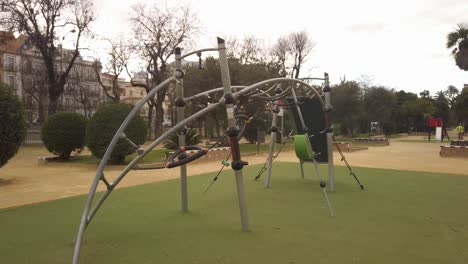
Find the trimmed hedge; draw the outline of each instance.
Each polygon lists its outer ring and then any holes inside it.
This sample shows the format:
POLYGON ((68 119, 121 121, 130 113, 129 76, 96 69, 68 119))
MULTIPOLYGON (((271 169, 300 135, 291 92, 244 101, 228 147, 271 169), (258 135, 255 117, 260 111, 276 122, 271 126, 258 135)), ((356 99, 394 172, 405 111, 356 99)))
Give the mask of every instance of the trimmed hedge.
POLYGON ((26 133, 26 126, 24 112, 22 105, 20 101, 13 90, 4 84, 0 82, 0 167, 4 166, 17 152, 25 137, 26 133))
POLYGON ((61 160, 69 160, 71 151, 82 150, 85 144, 85 136, 87 121, 86 117, 80 114, 71 112, 61 112, 49 116, 42 126, 41 133, 41 137, 44 144, 48 151, 56 155, 58 155, 61 160))
MULTIPOLYGON (((105 152, 113 137, 124 120, 133 108, 133 106, 128 104, 121 104, 112 103, 101 106, 89 121, 86 130, 86 144, 94 156, 101 159, 104 156, 105 152)), ((146 141, 147 129, 144 119, 137 114, 129 124, 124 132, 128 138, 138 145, 142 144, 146 141)), ((123 164, 125 160, 125 156, 129 155, 135 152, 135 149, 124 139, 120 139, 113 151, 110 158, 110 164, 123 164)))

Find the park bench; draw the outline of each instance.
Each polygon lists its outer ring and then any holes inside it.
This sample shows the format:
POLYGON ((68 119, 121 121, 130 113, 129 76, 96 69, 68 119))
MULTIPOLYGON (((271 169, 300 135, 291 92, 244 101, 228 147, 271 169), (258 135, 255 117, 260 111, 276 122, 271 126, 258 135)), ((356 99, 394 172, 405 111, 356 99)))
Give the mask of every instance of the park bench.
POLYGON ((468 140, 452 140, 450 143, 451 146, 463 146, 467 147, 468 145, 468 140))
POLYGON ((468 146, 459 146, 452 145, 448 146, 439 146, 441 147, 440 154, 441 157, 468 157, 468 146))
POLYGON ((333 151, 338 151, 337 147, 339 147, 342 152, 352 152, 352 144, 348 142, 333 142, 333 151))
POLYGON ((385 145, 389 145, 390 143, 389 139, 387 138, 354 138, 355 142, 364 143, 380 144, 385 145))

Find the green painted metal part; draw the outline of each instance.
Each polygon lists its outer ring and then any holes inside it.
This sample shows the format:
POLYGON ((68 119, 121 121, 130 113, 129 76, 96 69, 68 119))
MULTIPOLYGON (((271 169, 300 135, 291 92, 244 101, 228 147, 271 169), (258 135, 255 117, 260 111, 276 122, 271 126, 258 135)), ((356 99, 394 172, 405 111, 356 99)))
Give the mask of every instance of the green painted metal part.
POLYGON ((312 153, 307 145, 309 144, 305 135, 295 135, 294 138, 294 147, 296 155, 300 160, 312 160, 312 153))

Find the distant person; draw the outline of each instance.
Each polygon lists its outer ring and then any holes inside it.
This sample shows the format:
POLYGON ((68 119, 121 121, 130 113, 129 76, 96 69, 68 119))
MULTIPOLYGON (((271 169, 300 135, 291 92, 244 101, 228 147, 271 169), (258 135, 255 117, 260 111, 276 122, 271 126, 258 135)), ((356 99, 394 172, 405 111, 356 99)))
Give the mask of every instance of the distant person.
POLYGON ((456 128, 456 130, 458 134, 458 138, 459 140, 463 140, 464 132, 465 132, 464 127, 461 122, 460 124, 459 122, 459 124, 456 128))

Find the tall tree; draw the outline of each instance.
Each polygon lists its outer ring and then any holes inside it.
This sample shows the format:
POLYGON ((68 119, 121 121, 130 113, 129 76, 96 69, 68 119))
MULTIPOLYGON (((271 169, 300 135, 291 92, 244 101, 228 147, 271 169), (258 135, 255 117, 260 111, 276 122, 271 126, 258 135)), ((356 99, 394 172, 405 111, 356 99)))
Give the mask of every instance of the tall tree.
POLYGON ((456 97, 454 107, 455 112, 457 116, 458 122, 463 122, 466 126, 468 123, 468 88, 464 88, 460 94, 456 97))
POLYGON ((299 78, 300 72, 302 67, 305 62, 307 57, 315 46, 315 44, 308 32, 304 31, 298 32, 293 32, 286 36, 280 37, 274 45, 271 50, 271 54, 276 60, 280 67, 282 76, 286 76, 288 74, 293 78, 299 78))
POLYGON ((449 85, 445 91, 444 92, 444 93, 447 98, 449 102, 450 107, 452 107, 454 104, 455 98, 459 95, 459 91, 455 86, 451 85, 449 85))
POLYGON ((99 84, 103 90, 107 98, 114 102, 119 103, 120 101, 120 94, 119 79, 122 73, 126 68, 127 64, 128 64, 132 54, 132 49, 128 43, 122 37, 115 39, 108 39, 106 40, 109 45, 107 52, 108 57, 107 62, 103 67, 100 61, 96 60, 93 65, 94 71, 99 84), (111 77, 110 82, 110 89, 107 88, 109 87, 101 77, 101 69, 111 77))
POLYGON ((430 98, 430 92, 427 90, 424 90, 418 94, 422 97, 420 98, 430 98))
POLYGON ((452 54, 455 60, 456 64, 461 70, 468 71, 468 25, 464 24, 458 24, 456 29, 448 34, 447 37, 446 47, 449 49, 452 49, 452 54))
MULTIPOLYGON (((166 7, 161 7, 156 4, 148 5, 141 3, 132 7, 131 20, 135 37, 137 41, 136 49, 145 65, 145 69, 148 74, 148 77, 145 82, 132 82, 132 84, 143 87, 149 92, 155 86, 159 84, 167 78, 173 72, 169 72, 169 61, 173 55, 176 47, 182 47, 184 42, 196 34, 199 28, 199 20, 188 6, 166 7)), ((158 92, 155 99, 150 102, 155 108, 155 136, 161 135, 164 114, 163 103, 166 97, 168 86, 158 92)), ((152 115, 152 105, 150 105, 149 113, 152 115)), ((153 116, 149 116, 150 121, 153 116)))
POLYGON ((291 75, 292 78, 299 78, 300 71, 303 64, 305 62, 306 58, 312 50, 314 48, 315 44, 309 34, 305 30, 300 32, 294 32, 290 34, 288 38, 289 46, 289 51, 293 59, 293 65, 291 75))
POLYGON ((333 103, 334 109, 331 113, 332 119, 334 123, 340 125, 341 131, 352 137, 359 133, 360 121, 362 120, 363 114, 362 92, 357 82, 351 81, 345 81, 338 85, 335 85, 332 89, 333 93, 331 94, 332 98, 331 99, 333 103))
POLYGON ((271 51, 273 57, 276 58, 278 64, 281 70, 280 73, 282 77, 286 77, 287 75, 288 67, 287 69, 288 49, 289 51, 288 44, 288 39, 284 37, 280 37, 274 45, 271 51))
POLYGON ((47 79, 49 103, 49 114, 57 112, 58 101, 63 92, 69 74, 80 53, 80 44, 84 35, 89 33, 89 27, 95 18, 93 12, 92 2, 88 0, 12 0, 4 2, 4 9, 8 15, 2 19, 1 24, 10 30, 24 33, 28 36, 28 40, 39 52, 44 63, 47 79), (64 52, 60 47, 58 49, 59 41, 72 40, 73 44, 71 50, 64 52), (62 69, 55 66, 58 60, 65 65, 62 69))
POLYGON ((21 65, 19 70, 21 74, 21 81, 23 92, 28 96, 24 96, 24 101, 26 109, 29 110, 34 109, 37 105, 37 111, 32 111, 33 115, 38 115, 31 118, 41 124, 45 119, 46 115, 45 110, 46 110, 47 96, 48 93, 47 88, 47 81, 45 68, 42 63, 39 63, 30 56, 23 54, 21 65))
POLYGON ((366 128, 369 124, 369 122, 376 121, 381 125, 384 133, 388 135, 394 132, 396 128, 395 124, 396 112, 398 104, 397 98, 393 90, 388 89, 384 87, 371 87, 367 89, 364 95, 364 109, 367 117, 366 128))
POLYGON ((435 116, 443 119, 443 123, 444 129, 445 129, 450 119, 450 110, 449 101, 445 95, 444 91, 440 91, 436 93, 436 98, 435 96, 434 104, 436 108, 435 116))

